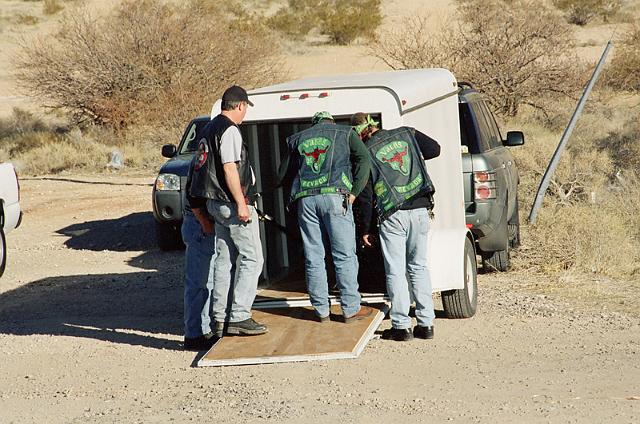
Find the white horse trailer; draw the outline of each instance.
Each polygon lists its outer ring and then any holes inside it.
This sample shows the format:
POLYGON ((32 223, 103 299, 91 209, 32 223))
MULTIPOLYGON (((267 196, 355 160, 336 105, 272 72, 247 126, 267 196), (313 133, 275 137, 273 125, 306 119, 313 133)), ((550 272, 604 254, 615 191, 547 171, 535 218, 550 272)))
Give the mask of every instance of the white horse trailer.
MULTIPOLYGON (((244 122, 241 127, 257 177, 258 191, 265 191, 258 206, 282 224, 289 219, 288 226, 295 227, 296 223, 286 216, 285 208, 288 195, 280 189, 273 191, 276 171, 286 151, 286 136, 309 126, 312 115, 319 111, 329 111, 339 123, 347 123, 354 112, 370 113, 387 129, 403 126, 413 127, 436 140, 441 146, 441 156, 426 162, 428 171, 436 188, 434 218, 431 226, 427 261, 430 269, 434 292, 441 292, 444 310, 447 316, 453 318, 467 318, 475 314, 477 300, 476 260, 473 238, 465 223, 459 115, 458 110, 458 86, 455 78, 449 71, 441 68, 315 77, 298 80, 253 90, 248 94, 255 106, 249 108, 244 122)), ((266 282, 276 281, 291 270, 293 257, 301 257, 300 245, 293 248, 286 234, 261 223, 261 233, 266 260, 263 276, 266 282)), ((212 117, 220 113, 220 99, 213 106, 212 117)))

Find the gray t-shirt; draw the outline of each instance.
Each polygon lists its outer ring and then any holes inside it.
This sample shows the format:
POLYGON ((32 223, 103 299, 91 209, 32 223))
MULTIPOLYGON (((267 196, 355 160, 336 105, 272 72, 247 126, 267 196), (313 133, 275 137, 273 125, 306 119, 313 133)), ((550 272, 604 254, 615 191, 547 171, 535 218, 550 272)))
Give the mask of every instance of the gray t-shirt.
POLYGON ((239 129, 235 126, 230 126, 223 134, 220 141, 220 154, 222 163, 238 162, 241 160, 242 142, 242 137, 239 129))

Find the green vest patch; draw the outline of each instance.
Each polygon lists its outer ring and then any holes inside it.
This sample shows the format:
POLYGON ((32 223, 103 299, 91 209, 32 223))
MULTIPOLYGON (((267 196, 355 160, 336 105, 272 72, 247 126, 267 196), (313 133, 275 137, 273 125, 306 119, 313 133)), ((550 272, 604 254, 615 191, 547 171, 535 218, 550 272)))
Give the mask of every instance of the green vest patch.
POLYGON ((315 137, 303 141, 298 147, 298 151, 304 158, 304 163, 311 168, 312 172, 318 174, 326 158, 327 151, 331 145, 331 140, 323 137, 315 137))

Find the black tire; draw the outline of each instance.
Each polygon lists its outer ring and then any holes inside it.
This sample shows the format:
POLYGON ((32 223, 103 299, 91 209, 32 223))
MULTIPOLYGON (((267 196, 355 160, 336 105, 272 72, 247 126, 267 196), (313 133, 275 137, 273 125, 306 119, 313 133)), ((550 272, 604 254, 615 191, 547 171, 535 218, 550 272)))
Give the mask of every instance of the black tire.
POLYGON ((483 272, 486 273, 497 271, 503 272, 508 271, 510 266, 509 253, 509 249, 504 250, 484 253, 482 259, 483 268, 483 272))
POLYGON ((6 264, 7 255, 6 254, 6 243, 5 234, 3 230, 4 229, 0 227, 0 277, 2 276, 5 270, 6 264))
POLYGON ((163 224, 156 221, 156 238, 157 244, 160 250, 167 251, 176 250, 184 248, 180 228, 179 226, 170 224, 163 224))
POLYGON ((476 313, 477 307, 477 268, 476 255, 473 242, 468 238, 466 238, 464 252, 464 288, 452 290, 442 292, 442 302, 446 316, 453 319, 470 318, 476 313))
POLYGON ((516 196, 516 202, 515 209, 511 218, 508 223, 508 227, 509 245, 512 250, 519 247, 521 243, 520 234, 520 226, 519 213, 518 200, 516 196))

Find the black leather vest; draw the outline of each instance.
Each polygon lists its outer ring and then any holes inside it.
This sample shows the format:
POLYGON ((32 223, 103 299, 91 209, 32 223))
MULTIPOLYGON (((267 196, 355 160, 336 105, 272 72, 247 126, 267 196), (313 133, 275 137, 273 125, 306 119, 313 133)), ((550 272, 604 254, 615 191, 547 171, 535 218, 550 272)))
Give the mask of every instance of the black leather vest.
MULTIPOLYGON (((235 125, 231 120, 223 115, 218 115, 203 128, 203 137, 200 141, 198 146, 191 183, 190 194, 195 197, 200 197, 228 202, 234 202, 233 197, 227 185, 220 154, 220 144, 222 136, 228 128, 235 125)), ((241 159, 238 165, 238 171, 243 192, 246 198, 255 194, 252 170, 248 160, 248 154, 246 146, 243 140, 241 155, 241 159)))
POLYGON ((371 156, 373 188, 376 200, 376 207, 380 221, 385 219, 399 209, 409 200, 419 195, 429 195, 436 191, 427 172, 426 167, 415 138, 413 128, 404 127, 391 130, 378 130, 367 143, 367 148, 371 156))

